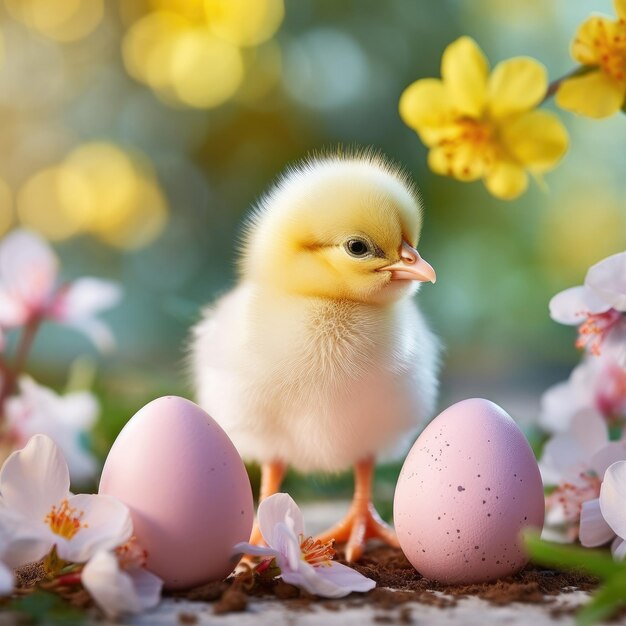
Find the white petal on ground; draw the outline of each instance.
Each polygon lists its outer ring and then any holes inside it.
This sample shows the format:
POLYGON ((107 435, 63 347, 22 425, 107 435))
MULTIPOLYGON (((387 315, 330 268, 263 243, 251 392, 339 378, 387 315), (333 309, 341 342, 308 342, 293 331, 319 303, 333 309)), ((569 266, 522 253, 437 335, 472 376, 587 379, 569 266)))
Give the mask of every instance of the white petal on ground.
POLYGON ((611 256, 601 261, 593 266, 589 269, 585 279, 585 286, 605 302, 611 307, 619 311, 626 311, 626 251, 611 256))
POLYGON ((343 589, 348 592, 366 592, 372 589, 376 586, 376 582, 353 569, 340 563, 331 562, 330 566, 324 566, 315 568, 318 574, 322 576, 328 581, 343 589))
POLYGON ((85 523, 86 527, 80 529, 70 540, 59 539, 57 546, 58 553, 61 558, 72 562, 82 563, 87 561, 99 551, 114 549, 129 540, 132 534, 132 522, 128 508, 119 500, 111 496, 91 494, 81 494, 70 497, 69 506, 85 513, 81 521, 85 523))
POLYGON ((272 540, 273 534, 276 528, 279 523, 286 523, 288 519, 295 535, 304 534, 304 520, 301 512, 294 500, 287 493, 277 493, 263 500, 259 505, 257 513, 259 528, 266 542, 272 547, 276 547, 272 540))
POLYGON ((611 304, 608 303, 594 291, 582 286, 577 286, 565 290, 557 294, 551 299, 549 304, 550 316, 556 321, 563 324, 572 325, 577 325, 581 323, 591 314, 595 314, 605 312, 611 308, 611 304))
POLYGON ((2 561, 12 568, 18 568, 28 563, 38 561, 48 553, 52 547, 52 543, 46 533, 42 532, 42 525, 27 519, 21 514, 0 505, 0 554, 2 561))
POLYGON ((40 237, 29 231, 23 230, 17 230, 7 235, 0 246, 0 291, 3 295, 3 299, 8 298, 22 304, 29 309, 39 309, 48 304, 54 288, 58 271, 58 259, 48 244, 40 237))
POLYGON ((626 538, 626 461, 619 461, 610 466, 606 471, 601 488, 600 497, 600 505, 603 517, 618 537, 626 538))
POLYGON ((594 499, 583 503, 581 512, 580 529, 579 537, 582 545, 586 547, 596 547, 601 546, 614 539, 615 534, 611 527, 605 521, 600 508, 599 499, 594 499))
POLYGON ((98 605, 110 619, 126 613, 140 613, 143 609, 142 604, 131 577, 119 568, 117 558, 111 553, 102 551, 96 554, 85 566, 81 575, 81 580, 85 588, 98 605))
POLYGON ((59 448, 52 439, 44 435, 34 435, 24 448, 11 454, 0 471, 0 495, 2 504, 32 520, 43 521, 53 505, 57 505, 69 495, 70 481, 68 467, 59 448))

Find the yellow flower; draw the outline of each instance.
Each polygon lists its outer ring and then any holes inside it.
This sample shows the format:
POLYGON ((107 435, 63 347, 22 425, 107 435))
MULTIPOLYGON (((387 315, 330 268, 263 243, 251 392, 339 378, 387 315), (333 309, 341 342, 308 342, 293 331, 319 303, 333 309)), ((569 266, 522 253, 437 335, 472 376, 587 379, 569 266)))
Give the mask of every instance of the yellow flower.
POLYGON ((487 60, 477 44, 470 37, 461 37, 445 49, 441 65, 441 79, 428 78, 416 81, 405 90, 400 99, 400 114, 405 123, 416 131, 429 148, 428 165, 434 172, 464 181, 472 181, 482 178, 489 192, 500 199, 512 199, 523 193, 528 183, 528 172, 539 175, 553 168, 565 153, 568 143, 567 131, 557 117, 550 112, 533 110, 543 99, 548 87, 546 69, 534 59, 519 57, 499 63, 490 74, 487 60))
POLYGON ((626 0, 613 0, 618 18, 614 20, 600 16, 592 16, 581 24, 572 43, 571 50, 572 57, 584 66, 588 71, 563 81, 556 94, 556 102, 561 107, 579 114, 594 118, 603 118, 614 114, 624 105, 626 98, 626 0))

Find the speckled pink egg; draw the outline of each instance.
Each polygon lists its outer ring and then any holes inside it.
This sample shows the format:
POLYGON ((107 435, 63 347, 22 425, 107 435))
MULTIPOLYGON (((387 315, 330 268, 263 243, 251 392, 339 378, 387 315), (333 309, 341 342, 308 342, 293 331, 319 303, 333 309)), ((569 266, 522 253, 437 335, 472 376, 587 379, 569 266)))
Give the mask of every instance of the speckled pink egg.
POLYGON ((394 498, 394 522, 402 550, 413 565, 423 576, 446 583, 459 584, 489 581, 515 573, 529 561, 520 543, 520 531, 526 527, 542 528, 544 516, 544 494, 539 470, 533 453, 526 439, 511 417, 497 405, 485 399, 468 399, 455 404, 444 411, 428 425, 413 446, 402 468, 394 498))
POLYGON ((125 426, 112 446, 103 470, 99 492, 117 497, 130 508, 134 526, 134 535, 147 552, 147 568, 164 580, 165 587, 171 589, 188 588, 225 577, 235 568, 231 549, 235 544, 249 539, 254 515, 251 487, 244 465, 233 444, 218 424, 196 404, 180 397, 168 396, 152 401, 135 414, 125 426))

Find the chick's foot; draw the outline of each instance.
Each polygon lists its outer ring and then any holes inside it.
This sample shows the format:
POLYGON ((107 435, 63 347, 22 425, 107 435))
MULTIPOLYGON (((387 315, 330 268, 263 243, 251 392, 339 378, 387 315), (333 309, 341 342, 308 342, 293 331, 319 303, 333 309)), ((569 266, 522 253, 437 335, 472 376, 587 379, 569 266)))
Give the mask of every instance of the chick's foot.
POLYGON ((371 501, 371 490, 374 466, 374 459, 367 459, 355 464, 355 488, 354 497, 350 508, 345 518, 339 524, 315 538, 324 543, 334 539, 336 543, 346 543, 345 553, 347 561, 351 562, 359 560, 364 551, 367 540, 377 538, 394 547, 400 547, 394 530, 382 520, 371 501))
MULTIPOLYGON (((285 464, 279 461, 273 461, 268 463, 264 463, 261 467, 261 483, 259 497, 259 503, 270 496, 275 494, 279 491, 287 469, 285 464)), ((250 543, 254 545, 262 545, 265 543, 256 518, 254 524, 251 534, 250 543)))

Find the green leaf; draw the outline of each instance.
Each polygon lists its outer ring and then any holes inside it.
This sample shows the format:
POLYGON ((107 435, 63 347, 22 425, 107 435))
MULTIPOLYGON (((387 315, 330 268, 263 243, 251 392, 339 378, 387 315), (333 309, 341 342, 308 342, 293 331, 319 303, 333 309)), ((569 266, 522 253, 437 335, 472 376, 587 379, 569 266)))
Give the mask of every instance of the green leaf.
POLYGON ((626 571, 618 575, 614 576, 597 591, 591 601, 581 609, 577 615, 577 623, 581 626, 590 626, 595 623, 611 616, 626 602, 626 571))
POLYGON ((596 550, 570 545, 566 545, 543 541, 535 534, 525 534, 524 539, 526 547, 532 561, 538 564, 557 568, 583 570, 604 580, 620 574, 626 575, 626 566, 621 563, 616 563, 606 551, 596 550))
POLYGON ((86 622, 86 615, 78 609, 72 606, 55 594, 41 590, 37 590, 32 593, 12 601, 8 606, 9 610, 17 612, 28 617, 34 624, 78 626, 86 622))

